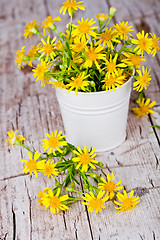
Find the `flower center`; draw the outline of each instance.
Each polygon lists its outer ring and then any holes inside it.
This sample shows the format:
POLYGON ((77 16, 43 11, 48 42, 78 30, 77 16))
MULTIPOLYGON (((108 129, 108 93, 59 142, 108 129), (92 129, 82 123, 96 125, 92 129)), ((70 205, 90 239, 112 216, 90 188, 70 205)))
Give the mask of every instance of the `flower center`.
POLYGON ((115 183, 113 182, 107 182, 105 185, 105 190, 109 192, 111 192, 115 190, 115 183))
POLYGON ((53 50, 53 46, 51 44, 47 44, 44 46, 44 50, 46 54, 48 54, 52 52, 53 50))
POLYGON ((108 72, 110 72, 114 71, 116 67, 116 63, 112 61, 107 63, 107 68, 108 72))
POLYGON ((31 172, 32 171, 37 170, 37 164, 35 160, 33 159, 29 161, 28 160, 27 166, 31 172))
POLYGON ((75 45, 75 49, 73 50, 78 51, 79 51, 83 50, 84 46, 82 43, 78 43, 76 44, 75 45))
POLYGON ((111 40, 111 35, 108 33, 102 33, 101 35, 101 39, 104 41, 108 41, 111 40))
POLYGON ((53 170, 53 167, 49 165, 47 165, 46 167, 45 165, 44 171, 46 175, 51 175, 53 170))
POLYGON ((102 204, 102 200, 97 198, 90 200, 90 206, 95 209, 99 208, 99 206, 100 208, 102 204))
POLYGON ((128 29, 124 26, 121 26, 120 28, 120 32, 125 35, 126 34, 128 33, 128 29))
POLYGON ((77 87, 81 87, 83 80, 81 77, 77 77, 74 81, 74 86, 77 87))
POLYGON ((50 206, 53 208, 58 208, 60 204, 60 199, 56 196, 52 196, 50 199, 50 206))
POLYGON ((123 208, 126 210, 132 208, 132 199, 128 198, 126 198, 123 203, 123 208))
POLYGON ((140 65, 141 58, 137 55, 133 55, 130 57, 131 63, 135 66, 140 65))
POLYGON ((144 39, 146 38, 142 39, 141 39, 139 44, 141 49, 145 50, 147 46, 147 41, 144 39))
POLYGON ((74 9, 77 5, 77 3, 75 2, 66 2, 64 5, 67 9, 72 8, 74 9))
POLYGON ((93 61, 96 61, 97 57, 97 55, 95 51, 93 50, 89 50, 88 54, 87 55, 88 58, 93 61))
POLYGON ((141 76, 139 81, 140 81, 141 84, 146 84, 148 82, 148 78, 147 74, 145 74, 141 76))
POLYGON ((49 146, 53 148, 57 147, 59 145, 59 141, 58 138, 53 136, 52 138, 51 136, 49 140, 48 138, 49 142, 49 146))
POLYGON ((36 53, 37 50, 35 46, 33 46, 29 51, 28 56, 30 57, 34 57, 36 53))
POLYGON ((107 77, 106 82, 106 84, 105 82, 106 86, 111 86, 115 83, 116 79, 112 76, 110 76, 109 80, 107 77))
POLYGON ((38 76, 43 78, 44 74, 45 71, 43 66, 37 66, 37 74, 38 76))
POLYGON ((88 24, 84 23, 80 23, 79 27, 78 28, 80 33, 84 34, 89 33, 90 28, 88 24))
POLYGON ((91 162, 91 158, 88 153, 84 153, 80 156, 80 160, 81 164, 89 164, 91 162))
POLYGON ((145 115, 146 115, 148 111, 148 107, 142 106, 144 107, 140 107, 140 112, 144 114, 145 115))

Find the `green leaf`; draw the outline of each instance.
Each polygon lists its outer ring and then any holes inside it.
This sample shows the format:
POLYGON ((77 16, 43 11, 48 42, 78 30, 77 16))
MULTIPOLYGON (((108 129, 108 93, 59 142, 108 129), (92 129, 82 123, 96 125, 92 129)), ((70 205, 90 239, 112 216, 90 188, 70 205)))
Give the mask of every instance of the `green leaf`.
POLYGON ((66 178, 65 183, 65 187, 67 187, 70 182, 70 176, 69 174, 66 178))
POLYGON ((74 176, 72 176, 72 178, 79 186, 80 184, 74 176))
POLYGON ((154 126, 150 126, 156 128, 160 130, 160 125, 152 125, 154 126))

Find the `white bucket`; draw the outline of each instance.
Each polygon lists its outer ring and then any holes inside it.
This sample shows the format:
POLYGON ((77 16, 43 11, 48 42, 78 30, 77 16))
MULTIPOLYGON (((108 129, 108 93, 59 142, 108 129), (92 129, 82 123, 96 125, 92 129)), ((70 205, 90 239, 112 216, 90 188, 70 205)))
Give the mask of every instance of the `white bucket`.
POLYGON ((86 93, 87 92, 78 92, 77 96, 74 91, 68 92, 67 90, 61 89, 56 89, 56 93, 57 97, 59 103, 63 121, 67 140, 70 143, 81 148, 83 148, 87 144, 87 148, 94 147, 98 153, 99 152, 110 150, 121 144, 125 140, 126 136, 126 128, 128 113, 128 109, 131 89, 132 77, 126 83, 122 85, 122 88, 117 88, 116 91, 112 90, 107 92, 106 91, 86 93))

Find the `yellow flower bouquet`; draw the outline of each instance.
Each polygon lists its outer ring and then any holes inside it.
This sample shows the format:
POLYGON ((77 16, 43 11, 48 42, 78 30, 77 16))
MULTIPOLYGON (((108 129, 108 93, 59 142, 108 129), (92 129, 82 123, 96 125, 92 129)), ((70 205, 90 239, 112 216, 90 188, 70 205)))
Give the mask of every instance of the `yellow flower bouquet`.
POLYGON ((144 52, 150 54, 154 57, 160 48, 160 39, 153 33, 148 34, 143 31, 138 33, 134 40, 132 33, 135 30, 124 21, 117 23, 110 27, 108 25, 115 13, 116 9, 111 7, 108 15, 103 13, 95 15, 98 20, 98 26, 95 26, 96 20, 87 18, 85 21, 83 17, 74 25, 72 21, 73 15, 78 9, 85 10, 85 6, 75 0, 66 0, 60 10, 60 13, 64 15, 67 11, 70 17, 70 21, 67 26, 66 33, 58 32, 56 22, 62 20, 60 16, 53 18, 49 15, 41 24, 36 20, 30 22, 26 24, 23 37, 28 38, 35 34, 41 36, 41 42, 36 46, 32 45, 27 53, 24 47, 17 51, 16 61, 18 64, 19 68, 23 67, 22 63, 26 63, 33 67, 33 75, 42 85, 49 84, 56 88, 63 88, 69 91, 75 90, 76 94, 79 92, 97 92, 105 90, 107 91, 112 89, 121 88, 124 83, 131 77, 134 69, 136 69, 138 75, 134 75, 135 81, 133 84, 135 90, 141 93, 140 95, 144 100, 140 102, 140 110, 133 109, 134 113, 139 116, 154 112, 150 108, 154 106, 154 102, 150 103, 150 100, 145 101, 145 97, 143 90, 146 90, 149 85, 151 80, 150 71, 146 68, 142 67, 142 71, 138 69, 145 60, 143 56, 144 52), (51 36, 51 30, 56 35, 52 40, 51 36))
POLYGON ((26 24, 23 37, 27 38, 33 35, 38 35, 42 38, 38 46, 32 45, 26 54, 25 46, 17 51, 16 61, 19 68, 23 67, 23 62, 32 67, 33 75, 43 88, 44 84, 49 84, 56 89, 56 92, 59 103, 66 132, 69 142, 73 144, 82 146, 85 138, 87 146, 93 146, 100 151, 107 150, 115 147, 124 141, 126 134, 126 127, 128 108, 132 78, 134 77, 133 89, 138 92, 137 102, 140 108, 133 108, 132 110, 136 116, 142 116, 150 113, 154 113, 151 108, 155 105, 155 101, 151 102, 149 98, 147 99, 144 92, 150 84, 151 78, 150 71, 142 65, 142 70, 140 70, 142 63, 146 59, 142 56, 146 53, 155 56, 160 47, 160 39, 153 33, 138 33, 134 40, 132 33, 135 30, 125 21, 117 23, 109 27, 109 24, 116 11, 115 7, 110 7, 109 15, 102 13, 95 15, 98 21, 97 26, 93 25, 97 22, 93 19, 84 19, 82 18, 73 24, 73 16, 77 10, 86 10, 82 1, 78 2, 75 0, 66 0, 60 10, 60 14, 66 14, 67 10, 70 17, 70 21, 67 25, 66 32, 62 33, 57 30, 56 21, 62 21, 61 16, 53 17, 49 16, 40 24, 36 19, 26 24), (109 137, 99 142, 101 134, 105 130, 104 135, 109 137), (104 115, 94 122, 95 115, 104 115), (112 104, 104 106, 103 102, 112 104), (84 117, 90 115, 90 120, 84 117), (91 140, 97 138, 97 143, 91 140), (71 93, 75 92, 77 98, 71 93), (115 114, 108 114, 112 112, 118 112, 115 114), (52 39, 51 33, 55 35, 52 39), (95 103, 102 103, 97 106, 95 103), (68 124, 72 121, 72 126, 68 124), (74 104, 79 101, 78 105, 74 104), (93 135, 93 128, 95 133, 93 135), (122 132, 117 134, 120 130, 122 132))

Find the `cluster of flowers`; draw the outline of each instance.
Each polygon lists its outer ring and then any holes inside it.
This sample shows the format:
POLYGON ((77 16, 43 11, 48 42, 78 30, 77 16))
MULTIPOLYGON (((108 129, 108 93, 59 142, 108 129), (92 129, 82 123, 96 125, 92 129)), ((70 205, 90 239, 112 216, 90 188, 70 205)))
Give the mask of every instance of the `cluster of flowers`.
POLYGON ((137 76, 133 74, 133 69, 139 69, 141 66, 141 62, 145 61, 142 54, 145 52, 154 56, 160 48, 160 39, 153 33, 148 34, 143 31, 137 34, 137 39, 134 39, 131 33, 135 30, 124 21, 117 23, 110 27, 108 25, 115 13, 116 9, 111 7, 108 15, 103 13, 96 15, 99 26, 92 26, 97 22, 88 18, 84 20, 83 17, 74 24, 72 22, 73 15, 77 9, 85 10, 85 6, 75 0, 66 0, 59 12, 65 14, 67 10, 70 17, 70 21, 67 26, 66 33, 58 32, 55 22, 62 20, 60 16, 53 18, 49 15, 41 24, 36 20, 30 22, 25 25, 24 36, 26 38, 31 37, 33 34, 41 36, 41 42, 37 45, 32 45, 26 54, 25 46, 17 51, 16 61, 19 68, 23 67, 24 62, 33 67, 33 76, 40 82, 43 87, 46 83, 51 85, 56 88, 63 88, 69 91, 75 90, 78 95, 78 91, 89 92, 95 92, 104 90, 108 91, 120 87, 132 76, 136 79, 133 85, 135 90, 141 93, 139 104, 140 108, 132 109, 136 116, 140 116, 154 112, 150 109, 154 106, 155 102, 150 103, 150 99, 147 100, 143 92, 149 86, 151 78, 150 71, 143 66, 142 70, 137 70, 137 76), (51 30, 57 35, 52 39, 51 36, 51 30), (46 30, 50 33, 46 37, 46 30), (41 27, 44 33, 40 32, 41 27), (39 61, 38 65, 35 60, 39 61))
POLYGON ((40 205, 50 209, 51 213, 55 214, 59 213, 59 209, 64 210, 68 209, 68 205, 81 200, 83 204, 88 206, 88 211, 91 212, 95 210, 97 214, 99 212, 106 207, 104 203, 111 201, 116 204, 115 208, 119 210, 118 212, 129 210, 135 207, 140 201, 139 196, 133 196, 134 192, 133 189, 129 194, 124 189, 122 194, 120 191, 123 187, 121 181, 115 182, 113 173, 105 175, 105 178, 95 172, 96 167, 100 168, 104 165, 93 158, 96 156, 95 149, 88 150, 85 145, 83 150, 68 143, 65 138, 62 131, 58 132, 57 130, 53 133, 45 135, 49 138, 43 139, 43 149, 48 152, 39 153, 34 149, 33 151, 23 144, 21 143, 26 139, 12 130, 8 132, 9 139, 5 141, 12 145, 16 144, 23 147, 28 150, 29 156, 29 160, 22 159, 21 161, 25 163, 23 170, 24 173, 34 174, 38 179, 39 173, 43 173, 47 178, 52 177, 55 181, 55 186, 52 190, 51 186, 38 193, 38 202, 40 205), (79 180, 78 173, 81 177, 84 191, 75 190, 75 186, 80 187, 80 183, 77 179, 79 180), (58 175, 61 173, 65 174, 65 179, 61 184, 58 180, 58 175), (69 195, 69 192, 75 192, 81 195, 79 198, 69 195), (68 153, 72 153, 72 156, 68 159, 64 158, 68 153), (68 194, 63 195, 60 193, 65 190, 68 194), (56 163, 53 159, 57 160, 56 163))

